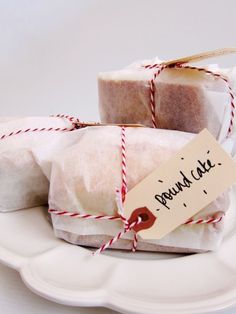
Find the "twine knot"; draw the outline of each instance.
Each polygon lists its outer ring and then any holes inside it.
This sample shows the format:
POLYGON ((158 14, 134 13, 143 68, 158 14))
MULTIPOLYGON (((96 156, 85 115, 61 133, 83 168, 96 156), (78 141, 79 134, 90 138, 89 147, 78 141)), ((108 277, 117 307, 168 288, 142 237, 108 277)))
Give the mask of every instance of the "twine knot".
POLYGON ((122 202, 123 196, 121 191, 117 189, 116 192, 116 202, 120 219, 123 221, 124 225, 124 230, 120 232, 108 242, 103 245, 97 250, 92 255, 96 255, 102 252, 112 245, 114 243, 124 236, 127 232, 134 231, 133 241, 132 246, 132 251, 135 252, 136 250, 138 240, 137 235, 133 228, 142 222, 142 218, 138 217, 136 221, 131 222, 124 216, 124 212, 123 201, 122 202))

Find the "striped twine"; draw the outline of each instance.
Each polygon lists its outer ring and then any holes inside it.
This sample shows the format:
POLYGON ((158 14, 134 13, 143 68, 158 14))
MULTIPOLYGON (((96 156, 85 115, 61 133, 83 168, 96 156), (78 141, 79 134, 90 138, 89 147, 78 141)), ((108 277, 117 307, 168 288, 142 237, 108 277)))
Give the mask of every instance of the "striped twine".
POLYGON ((45 127, 41 128, 32 128, 22 129, 15 131, 12 132, 8 134, 3 134, 1 137, 0 135, 0 140, 4 140, 5 139, 16 135, 29 133, 40 132, 44 132, 42 131, 49 132, 58 132, 56 131, 65 132, 69 132, 74 130, 78 128, 77 124, 79 123, 79 119, 67 115, 59 114, 55 116, 50 116, 52 117, 63 118, 68 120, 72 125, 71 127, 66 127, 62 128, 58 127, 56 128, 52 127, 46 128, 45 127))
POLYGON ((154 81, 156 80, 157 76, 159 76, 162 71, 167 67, 163 65, 162 65, 158 67, 158 71, 153 74, 153 78, 149 81, 150 93, 150 100, 151 116, 153 127, 153 128, 157 128, 156 118, 155 107, 155 86, 154 81))
POLYGON ((134 235, 132 245, 132 252, 135 252, 136 250, 138 241, 137 232, 134 232, 134 235))
POLYGON ((64 216, 76 218, 88 219, 103 220, 119 220, 121 219, 120 216, 116 216, 100 215, 81 214, 75 212, 71 212, 64 210, 49 209, 48 212, 55 215, 60 216, 64 216))
MULTIPOLYGON (((93 255, 95 255, 99 254, 105 250, 121 238, 128 232, 132 230, 135 226, 142 222, 141 218, 139 217, 138 216, 138 220, 131 223, 125 228, 124 229, 123 231, 119 232, 116 236, 106 243, 102 245, 99 249, 94 252, 93 255)), ((135 248, 136 250, 136 247, 135 248)))
MULTIPOLYGON (((120 216, 114 216, 100 215, 80 214, 75 212, 71 212, 64 210, 49 209, 48 211, 51 215, 52 214, 59 216, 65 216, 69 217, 86 219, 105 220, 122 220, 124 223, 124 218, 120 216)), ((187 220, 184 224, 184 225, 209 224, 213 223, 218 223, 223 219, 224 215, 219 216, 221 217, 215 218, 211 217, 204 219, 200 218, 195 220, 191 219, 187 220)))
POLYGON ((203 224, 206 224, 217 223, 221 221, 223 219, 224 215, 221 216, 217 218, 209 217, 211 218, 202 219, 198 219, 196 220, 190 219, 185 222, 186 225, 203 224))
POLYGON ((127 178, 126 165, 126 135, 125 128, 123 125, 121 128, 121 171, 122 185, 121 189, 122 197, 122 202, 126 201, 125 200, 125 197, 127 193, 127 181, 126 176, 127 178))

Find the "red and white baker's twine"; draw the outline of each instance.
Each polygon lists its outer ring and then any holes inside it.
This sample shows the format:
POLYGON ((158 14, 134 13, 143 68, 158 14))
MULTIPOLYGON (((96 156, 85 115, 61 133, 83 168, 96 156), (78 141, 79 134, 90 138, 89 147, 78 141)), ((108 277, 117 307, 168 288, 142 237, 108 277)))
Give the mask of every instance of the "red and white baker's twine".
MULTIPOLYGON (((122 160, 121 165, 122 183, 121 190, 117 189, 116 192, 116 200, 118 211, 118 215, 114 216, 100 215, 80 214, 76 212, 71 212, 64 210, 49 209, 49 213, 59 216, 65 216, 75 218, 87 219, 104 220, 119 220, 123 221, 124 225, 124 230, 119 232, 118 234, 109 241, 101 246, 98 250, 97 250, 92 254, 98 254, 104 251, 121 238, 128 232, 132 231, 134 232, 133 237, 132 247, 132 251, 135 253, 138 241, 137 233, 133 229, 134 227, 142 222, 141 217, 140 217, 134 222, 130 223, 124 215, 124 210, 123 205, 127 191, 127 181, 126 176, 127 178, 126 165, 126 140, 125 127, 121 127, 121 152, 122 160)), ((205 219, 195 219, 197 220, 190 219, 185 222, 186 225, 194 225, 216 223, 220 222, 223 218, 223 215, 217 218, 210 217, 205 219)))
POLYGON ((158 70, 153 74, 153 78, 152 78, 149 83, 150 89, 150 102, 151 116, 153 127, 156 128, 158 127, 156 120, 155 105, 155 85, 154 83, 156 79, 164 69, 169 68, 183 68, 200 71, 210 75, 216 78, 218 78, 224 81, 227 87, 230 97, 231 113, 229 125, 227 135, 228 136, 232 133, 235 114, 235 98, 231 87, 227 78, 219 73, 215 73, 211 71, 204 68, 201 68, 183 64, 178 64, 167 66, 169 65, 161 64, 156 64, 158 63, 151 65, 145 65, 144 68, 147 69, 152 69, 156 68, 158 70))
POLYGON ((63 118, 69 121, 72 125, 71 127, 66 127, 62 128, 58 127, 57 128, 53 127, 45 128, 46 127, 40 128, 34 128, 20 129, 16 131, 12 131, 11 133, 0 135, 0 140, 1 140, 17 135, 25 133, 38 132, 50 132, 50 131, 55 132, 59 131, 62 132, 69 132, 74 130, 78 128, 79 119, 71 116, 60 114, 56 115, 51 117, 54 117, 63 118))
POLYGON ((122 200, 124 203, 125 197, 125 196, 127 193, 127 183, 126 176, 127 178, 126 169, 126 139, 125 128, 123 125, 121 128, 121 152, 122 164, 121 168, 122 178, 122 186, 121 190, 122 196, 122 200))
MULTIPOLYGON (((102 252, 112 245, 114 243, 124 236, 127 232, 129 232, 137 225, 142 221, 140 217, 139 216, 138 220, 131 223, 128 222, 125 217, 121 216, 115 216, 99 215, 81 214, 74 212, 69 212, 65 210, 63 210, 49 209, 49 213, 59 216, 65 216, 75 218, 87 219, 104 220, 121 220, 123 221, 125 226, 123 231, 119 232, 116 236, 106 243, 102 245, 99 249, 94 252, 94 254, 98 254, 102 252)), ((224 216, 223 215, 216 218, 210 217, 205 219, 201 219, 201 218, 195 220, 191 219, 188 220, 183 224, 188 225, 213 224, 218 223, 222 220, 224 216)), ((132 246, 132 251, 135 252, 136 250, 138 239, 136 232, 135 231, 132 246)))
MULTIPOLYGON (((96 215, 84 214, 80 214, 76 212, 71 212, 64 210, 49 209, 49 213, 59 216, 65 216, 75 218, 102 220, 111 220, 115 221, 116 220, 120 220, 124 221, 124 219, 119 216, 96 215)), ((204 219, 197 219, 195 220, 191 219, 187 220, 184 224, 188 225, 201 224, 205 224, 216 223, 220 222, 223 218, 223 216, 221 216, 217 218, 212 218, 212 217, 204 219)))
POLYGON ((159 65, 157 72, 154 73, 152 78, 149 83, 150 87, 150 101, 151 115, 152 123, 154 128, 157 128, 156 118, 155 109, 155 85, 154 83, 156 79, 165 68, 164 64, 163 66, 162 64, 160 67, 159 65))

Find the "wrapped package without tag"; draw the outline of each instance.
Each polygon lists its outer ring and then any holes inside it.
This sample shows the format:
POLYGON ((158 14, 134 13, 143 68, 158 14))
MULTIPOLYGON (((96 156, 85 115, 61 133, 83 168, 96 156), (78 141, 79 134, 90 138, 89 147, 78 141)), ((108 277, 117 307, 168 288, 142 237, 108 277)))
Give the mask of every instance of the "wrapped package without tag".
MULTIPOLYGON (((202 129, 206 128, 218 139, 226 136, 230 121, 230 113, 231 109, 229 90, 227 85, 222 79, 196 70, 188 69, 166 68, 158 75, 154 81, 154 89, 155 121, 158 128, 177 130, 195 133, 199 133, 202 129)), ((103 123, 138 123, 149 127, 153 127, 152 116, 150 101, 151 97, 150 92, 150 82, 154 75, 157 69, 145 69, 144 64, 150 64, 159 63, 159 60, 152 60, 139 63, 135 63, 128 67, 118 71, 100 73, 98 77, 98 84, 100 115, 103 123)), ((236 73, 235 69, 227 70, 222 70, 215 66, 208 67, 212 72, 221 74, 229 78, 229 82, 234 91, 236 73)))
MULTIPOLYGON (((47 204, 48 198, 49 182, 41 168, 37 162, 36 155, 42 160, 45 169, 48 168, 52 157, 68 145, 74 141, 76 135, 72 135, 73 132, 45 131, 40 132, 30 132, 22 133, 1 139, 0 144, 0 211, 4 212, 47 204)), ((68 126, 69 130, 72 126, 70 122, 64 119, 51 117, 30 117, 26 118, 0 118, 0 137, 21 130, 40 128, 64 128, 68 126)))
MULTIPOLYGON (((76 144, 67 149, 53 161, 50 182, 49 204, 50 208, 58 210, 97 215, 117 215, 116 195, 115 190, 121 187, 121 128, 114 126, 91 127, 80 130, 76 144)), ((132 189, 138 183, 159 166, 167 161, 194 137, 194 134, 177 131, 146 128, 131 128, 126 128, 126 157, 128 190, 132 189)), ((137 249, 149 251, 190 252, 198 252, 217 249, 221 241, 223 229, 223 220, 218 223, 193 225, 182 225, 158 241, 154 239, 146 240, 139 238, 137 249)), ((52 222, 56 236, 74 244, 95 247, 99 247, 105 242, 109 240, 124 228, 123 223, 119 221, 96 220, 68 217, 52 214, 52 222)), ((229 193, 225 193, 193 217, 195 219, 201 218, 218 217, 229 208, 229 193)), ((123 249, 130 249, 132 245, 132 232, 126 234, 123 238, 113 244, 112 248, 123 249)))

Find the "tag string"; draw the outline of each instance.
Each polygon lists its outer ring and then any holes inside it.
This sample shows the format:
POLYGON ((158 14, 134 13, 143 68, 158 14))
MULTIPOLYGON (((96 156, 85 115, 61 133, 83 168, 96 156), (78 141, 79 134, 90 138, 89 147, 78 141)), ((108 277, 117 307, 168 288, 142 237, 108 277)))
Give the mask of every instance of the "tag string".
POLYGON ((125 200, 125 197, 127 193, 127 180, 126 163, 126 133, 125 131, 126 129, 123 125, 121 128, 121 161, 122 159, 121 168, 122 185, 121 190, 122 198, 122 202, 126 201, 125 200))
MULTIPOLYGON (((84 219, 101 220, 121 220, 124 224, 124 229, 94 252, 93 255, 97 255, 104 251, 117 241, 123 237, 127 233, 133 231, 132 250, 134 252, 136 251, 138 240, 137 233, 132 229, 143 221, 139 216, 136 221, 130 222, 124 215, 124 208, 123 206, 127 192, 127 186, 126 151, 126 136, 125 127, 121 127, 121 189, 116 189, 116 202, 118 211, 118 215, 111 216, 105 215, 98 215, 82 214, 75 212, 70 212, 66 210, 60 210, 49 208, 48 213, 59 216, 64 216, 74 218, 84 219)), ((211 217, 204 219, 190 219, 183 224, 187 225, 213 224, 218 223, 222 220, 224 215, 223 214, 217 218, 211 217)))
POLYGON ((152 65, 150 64, 144 66, 145 69, 156 69, 158 70, 154 73, 152 78, 149 82, 150 98, 150 106, 152 123, 154 128, 155 128, 159 127, 156 121, 156 115, 155 94, 155 82, 156 78, 160 75, 163 70, 169 68, 182 68, 203 72, 223 81, 224 81, 227 87, 230 97, 230 103, 231 109, 229 125, 227 132, 227 138, 232 133, 235 114, 235 98, 231 87, 228 79, 224 76, 218 73, 214 73, 214 72, 206 69, 183 64, 184 63, 169 64, 171 65, 159 64, 156 63, 152 65))

